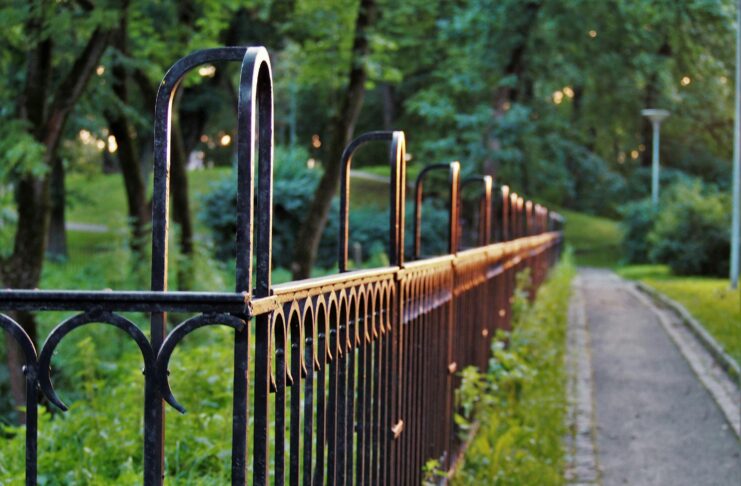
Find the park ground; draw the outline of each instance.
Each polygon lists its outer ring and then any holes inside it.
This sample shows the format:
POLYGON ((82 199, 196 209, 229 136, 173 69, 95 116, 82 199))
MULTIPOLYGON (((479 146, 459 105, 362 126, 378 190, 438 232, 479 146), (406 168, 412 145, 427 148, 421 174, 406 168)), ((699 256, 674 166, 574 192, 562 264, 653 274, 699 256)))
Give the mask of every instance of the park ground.
POLYGON ((737 383, 719 369, 712 357, 674 313, 658 306, 632 282, 621 278, 609 269, 581 268, 573 284, 569 328, 578 338, 569 340, 569 356, 577 362, 569 374, 577 376, 569 402, 577 409, 568 480, 574 483, 601 484, 608 486, 624 484, 719 485, 736 485, 741 478, 741 453, 738 418, 740 392, 737 383))
POLYGON ((728 279, 704 277, 672 275, 667 265, 626 265, 622 263, 620 251, 621 229, 617 222, 607 219, 568 211, 564 211, 567 220, 565 235, 567 241, 574 248, 576 263, 580 266, 611 269, 624 278, 644 283, 684 306, 707 330, 737 362, 741 362, 741 291, 730 289, 728 279))
POLYGON ((482 424, 454 484, 483 484, 489 481, 504 484, 589 484, 610 485, 635 484, 737 484, 741 477, 741 452, 738 433, 739 385, 721 370, 716 361, 673 312, 660 307, 635 287, 638 281, 682 304, 738 363, 740 356, 741 304, 738 291, 730 290, 726 279, 674 276, 665 265, 624 265, 621 260, 621 228, 616 221, 564 210, 566 239, 572 250, 540 291, 535 304, 516 319, 508 354, 498 350, 486 378, 468 377, 482 389, 495 397, 495 406, 481 405, 482 424), (511 375, 524 376, 514 397, 509 391, 511 375), (569 304, 565 302, 569 288, 572 292, 569 304), (502 378, 501 367, 509 372, 502 378), (566 436, 565 449, 559 448, 566 436))

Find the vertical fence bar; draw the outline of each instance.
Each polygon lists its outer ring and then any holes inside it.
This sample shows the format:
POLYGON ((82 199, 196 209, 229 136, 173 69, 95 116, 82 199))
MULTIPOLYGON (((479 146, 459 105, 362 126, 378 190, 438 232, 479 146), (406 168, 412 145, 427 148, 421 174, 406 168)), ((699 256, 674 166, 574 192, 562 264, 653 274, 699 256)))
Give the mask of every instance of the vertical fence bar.
POLYGON ((314 313, 314 309, 309 301, 303 310, 303 316, 302 323, 304 327, 305 338, 304 343, 304 364, 306 368, 306 376, 304 384, 304 419, 303 428, 304 438, 303 443, 304 447, 303 452, 303 484, 309 486, 312 482, 312 456, 314 425, 313 411, 314 401, 314 374, 318 369, 317 354, 314 349, 317 334, 316 329, 316 319, 314 313))
POLYGON ((290 409, 289 440, 290 444, 289 465, 289 485, 299 485, 301 450, 301 380, 308 375, 304 366, 304 351, 303 346, 305 341, 298 308, 293 308, 290 313, 288 330, 290 335, 290 401, 290 409))
POLYGON ((507 241, 511 239, 510 226, 510 201, 509 188, 506 184, 501 187, 501 193, 502 207, 501 212, 502 216, 501 221, 501 225, 502 241, 507 241))
POLYGON ((349 351, 346 346, 348 325, 348 308, 346 295, 343 293, 340 300, 337 328, 337 382, 336 401, 337 405, 336 414, 335 447, 335 459, 334 463, 336 476, 336 484, 340 486, 344 486, 345 482, 345 456, 347 451, 345 441, 347 410, 347 364, 349 351))
MULTIPOLYGON (((38 369, 38 363, 37 354, 32 340, 20 324, 8 316, 0 314, 0 330, 4 330, 22 354, 24 364, 21 370, 9 370, 10 373, 20 371, 24 374, 26 400, 25 421, 25 486, 35 486, 37 482, 37 455, 38 433, 38 389, 37 385, 38 369)), ((7 345, 12 345, 10 340, 7 345)))
POLYGON ((349 310, 347 321, 347 337, 346 344, 348 352, 347 363, 347 387, 346 414, 344 435, 345 449, 345 472, 344 472, 346 484, 350 485, 355 484, 354 477, 353 461, 355 424, 355 360, 357 352, 358 337, 357 332, 358 318, 357 297, 354 293, 350 295, 349 310))
POLYGON ((338 367, 341 359, 339 347, 338 326, 338 321, 339 303, 335 300, 329 301, 329 344, 333 355, 329 365, 329 378, 328 383, 329 387, 326 417, 327 455, 327 483, 329 486, 336 484, 337 439, 337 407, 338 367))
POLYGON ((273 366, 275 395, 274 404, 275 410, 274 429, 275 433, 274 448, 274 474, 273 483, 277 486, 283 486, 285 482, 285 417, 286 395, 286 337, 285 320, 282 315, 274 315, 273 326, 274 354, 272 361, 273 366))
MULTIPOLYGON (((249 117, 253 127, 258 124, 257 130, 253 129, 250 134, 251 140, 250 146, 251 160, 254 161, 254 150, 257 143, 258 180, 257 207, 257 225, 255 232, 257 259, 255 298, 268 297, 271 293, 272 219, 273 132, 273 103, 271 70, 267 52, 264 48, 259 48, 254 51, 253 72, 249 90, 242 91, 251 100, 249 117)), ((258 315, 255 320, 255 401, 253 447, 253 483, 260 486, 268 483, 268 433, 267 429, 270 373, 269 364, 269 354, 272 313, 258 315)), ((254 171, 254 162, 251 165, 254 171)))
POLYGON ((366 416, 366 403, 368 378, 366 372, 367 368, 367 347, 369 339, 367 314, 368 288, 364 286, 358 296, 357 317, 357 322, 356 326, 358 333, 357 350, 358 372, 357 391, 355 415, 355 422, 351 425, 355 428, 356 438, 355 459, 354 463, 355 471, 355 484, 364 484, 365 456, 368 434, 366 416))
POLYGON ((313 481, 313 486, 320 486, 324 484, 325 464, 326 428, 326 410, 325 406, 326 388, 326 379, 328 358, 331 359, 330 342, 331 344, 327 309, 323 302, 317 305, 317 353, 318 361, 317 394, 316 457, 313 481))

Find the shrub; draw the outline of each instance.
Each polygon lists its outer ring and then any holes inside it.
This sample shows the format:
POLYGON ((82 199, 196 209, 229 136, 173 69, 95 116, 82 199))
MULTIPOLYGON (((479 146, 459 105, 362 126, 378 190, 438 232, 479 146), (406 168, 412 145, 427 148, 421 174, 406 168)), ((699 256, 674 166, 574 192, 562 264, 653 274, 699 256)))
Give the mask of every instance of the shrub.
MULTIPOLYGON (((305 165, 308 155, 305 150, 297 148, 293 149, 277 147, 275 153, 275 159, 273 193, 273 265, 286 267, 290 261, 294 241, 305 209, 310 202, 321 174, 316 170, 308 170, 305 165)), ((232 175, 213 184, 211 190, 202 197, 202 208, 199 217, 210 231, 214 255, 221 260, 232 260, 235 254, 236 212, 236 175, 232 175)))
POLYGON ((647 237, 650 247, 649 257, 655 261, 668 264, 674 273, 680 275, 690 274, 724 276, 728 270, 730 243, 729 229, 730 225, 730 202, 727 194, 717 192, 697 182, 692 183, 680 182, 670 188, 662 199, 660 211, 652 228, 647 237))
MULTIPOLYGON (((307 170, 305 163, 308 156, 305 150, 278 147, 276 151, 273 190, 273 266, 287 268, 290 264, 297 233, 310 203, 321 174, 319 170, 307 170)), ((219 259, 225 261, 233 260, 235 254, 236 208, 236 177, 232 175, 214 184, 211 190, 202 197, 202 208, 199 217, 210 231, 213 253, 219 259)), ((363 262, 372 261, 376 264, 384 262, 389 239, 389 210, 370 207, 352 208, 350 215, 350 244, 361 243, 363 262)), ((424 230, 423 237, 425 255, 446 253, 447 249, 446 231, 447 225, 447 212, 439 206, 438 201, 432 199, 425 202, 423 212, 424 230)), ((339 200, 334 198, 321 240, 315 265, 324 269, 336 266, 339 228, 339 200)), ((409 255, 413 236, 411 232, 412 205, 407 203, 406 212, 407 227, 406 248, 409 255)))
POLYGON ((623 217, 622 225, 624 230, 623 233, 623 253, 626 260, 631 263, 644 263, 649 262, 649 253, 650 249, 647 237, 653 227, 657 214, 649 198, 626 204, 621 210, 623 217))

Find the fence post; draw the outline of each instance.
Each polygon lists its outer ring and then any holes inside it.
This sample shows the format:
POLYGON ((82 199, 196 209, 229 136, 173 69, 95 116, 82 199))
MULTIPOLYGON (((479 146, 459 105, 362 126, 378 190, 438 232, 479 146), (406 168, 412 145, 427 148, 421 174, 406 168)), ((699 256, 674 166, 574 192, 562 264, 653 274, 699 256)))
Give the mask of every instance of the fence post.
MULTIPOLYGON (((203 64, 220 61, 241 61, 247 49, 236 47, 227 47, 197 51, 177 61, 165 75, 157 93, 155 105, 154 128, 154 190, 152 204, 152 254, 151 291, 167 291, 167 240, 169 220, 169 180, 172 107, 174 96, 181 81, 188 72, 203 64)), ((144 437, 144 485, 153 486, 162 484, 164 476, 164 402, 154 377, 145 376, 144 437)), ((166 332, 166 312, 152 312, 150 320, 150 343, 155 355, 160 351, 166 332)))

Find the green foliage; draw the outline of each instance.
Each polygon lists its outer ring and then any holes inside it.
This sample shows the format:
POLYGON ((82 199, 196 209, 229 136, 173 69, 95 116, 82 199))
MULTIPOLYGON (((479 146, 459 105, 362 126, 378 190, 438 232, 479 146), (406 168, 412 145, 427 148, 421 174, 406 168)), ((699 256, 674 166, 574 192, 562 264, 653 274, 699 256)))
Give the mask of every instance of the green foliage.
POLYGON ((667 263, 675 274, 682 275, 703 275, 726 276, 729 267, 730 237, 728 229, 730 225, 730 198, 725 194, 720 194, 698 182, 691 184, 678 184, 670 188, 661 202, 661 208, 653 228, 647 238, 651 246, 650 257, 653 261, 667 263))
POLYGON ((646 196, 646 184, 626 184, 625 180, 640 170, 650 149, 650 129, 639 114, 646 103, 671 109, 673 115, 662 128, 662 164, 714 182, 726 179, 732 120, 732 84, 727 77, 734 60, 729 53, 707 48, 733 42, 734 4, 729 0, 714 2, 695 0, 680 3, 627 1, 589 2, 581 0, 550 2, 475 0, 463 2, 408 2, 388 9, 419 20, 419 24, 398 34, 390 20, 382 24, 394 33, 403 81, 397 85, 398 97, 404 101, 401 122, 415 127, 413 153, 425 160, 459 159, 478 170, 495 171, 497 177, 525 194, 535 194, 558 205, 613 217, 623 200, 646 196), (426 41, 414 43, 413 35, 426 41), (680 82, 687 75, 690 84, 680 82))
MULTIPOLYGON (((273 267, 289 268, 294 249, 294 242, 301 222, 309 205, 320 176, 319 169, 308 169, 306 165, 308 155, 304 149, 279 146, 276 148, 273 195, 273 267)), ((212 185, 211 190, 201 198, 201 209, 199 219, 210 232, 214 255, 222 261, 230 261, 234 258, 236 222, 236 177, 232 175, 212 185)), ((350 218, 350 249, 355 242, 361 244, 363 263, 383 263, 389 240, 389 221, 388 210, 372 205, 351 205, 350 218)), ((431 198, 423 204, 423 250, 426 255, 444 254, 447 250, 446 230, 448 217, 439 200, 431 198)), ((339 203, 336 197, 332 203, 327 222, 320 243, 317 259, 317 266, 326 269, 337 265, 337 245, 339 230, 339 203)), ((411 235, 413 208, 410 202, 406 209, 406 220, 408 224, 407 252, 411 253, 413 241, 411 235)), ((388 190, 386 183, 372 188, 383 198, 388 190)), ((362 198, 364 194, 351 193, 351 199, 362 198)))
MULTIPOLYGON (((120 338, 113 341, 124 350, 116 360, 110 360, 105 339, 118 337, 111 333, 100 333, 87 330, 84 338, 63 342, 62 349, 70 347, 73 353, 54 358, 64 363, 63 371, 75 370, 72 383, 62 383, 62 396, 71 407, 68 413, 51 414, 41 406, 39 424, 39 483, 49 485, 78 484, 139 484, 141 480, 143 428, 142 406, 143 400, 143 380, 139 351, 130 341, 120 338)), ((212 331, 199 334, 200 346, 186 345, 188 360, 184 360, 180 351, 173 360, 172 379, 177 395, 191 411, 185 416, 168 412, 167 423, 166 474, 172 481, 201 484, 223 484, 229 481, 231 444, 230 440, 231 370, 232 348, 229 344, 229 333, 212 331)), ((23 475, 23 427, 6 427, 4 432, 12 437, 0 442, 0 484, 15 484, 23 475)))
POLYGON ((623 250, 626 261, 633 263, 644 263, 649 261, 649 255, 650 247, 647 237, 653 226, 657 213, 649 199, 644 199, 624 205, 621 210, 623 217, 622 226, 624 230, 623 243, 623 250))
POLYGON ((504 485, 540 484, 551 485, 563 483, 564 450, 562 440, 566 432, 565 419, 567 405, 564 360, 570 281, 575 271, 569 255, 554 270, 532 304, 527 300, 527 278, 520 277, 515 302, 518 313, 514 320, 511 334, 498 334, 492 345, 492 353, 486 373, 480 373, 475 367, 462 371, 463 383, 458 396, 465 415, 457 417, 457 422, 465 426, 474 417, 481 425, 465 456, 463 467, 452 479, 453 484, 481 484, 504 485))
POLYGON ((425 464, 423 468, 423 479, 422 486, 434 486, 440 484, 441 480, 446 476, 446 474, 440 463, 437 459, 429 459, 425 464))
MULTIPOLYGON (((292 253, 292 244, 306 208, 309 204, 320 175, 317 170, 307 170, 306 165, 307 155, 304 149, 286 149, 279 146, 275 153, 274 183, 273 192, 273 262, 275 266, 288 267, 292 253)), ((212 184, 210 190, 201 197, 202 208, 198 217, 210 231, 215 256, 224 261, 233 259, 235 254, 236 210, 236 173, 230 175, 212 184)))
MULTIPOLYGON (((735 2, 692 0, 680 2, 471 0, 463 2, 378 0, 379 18, 368 34, 372 54, 361 61, 369 73, 367 101, 355 133, 390 125, 407 131, 416 172, 425 163, 461 159, 468 172, 489 171, 518 191, 583 211, 612 216, 623 201, 645 197, 649 173, 639 160, 650 148, 639 111, 648 100, 674 113, 662 129, 663 184, 690 174, 725 188, 732 130, 733 51, 735 2)), ((271 50, 276 84, 276 140, 299 148, 277 150, 274 245, 276 264, 287 265, 296 231, 318 177, 303 168, 308 156, 321 161, 330 135, 326 127, 341 101, 335 94, 345 83, 359 2, 352 0, 277 2, 266 0, 163 2, 131 0, 127 11, 128 49, 108 49, 100 62, 105 72, 93 76, 66 124, 59 153, 67 167, 69 220, 125 228, 124 198, 118 176, 92 178, 105 154, 98 144, 109 136, 105 111, 127 115, 143 166, 150 166, 151 107, 148 96, 173 61, 192 50, 224 44, 265 45, 271 50), (128 73, 129 103, 120 102, 113 92, 113 71, 119 66, 128 73), (93 144, 81 141, 82 129, 93 135, 93 144), (325 144, 309 148, 315 133, 325 144)), ((54 472, 83 457, 84 466, 77 476, 41 478, 45 483, 137 484, 141 420, 128 412, 140 410, 141 375, 134 373, 139 358, 118 333, 90 330, 91 341, 65 342, 54 359, 60 363, 54 380, 77 409, 74 414, 42 415, 42 429, 51 442, 42 451, 43 466, 54 472), (101 446, 101 432, 121 427, 122 454, 101 446), (91 384, 80 389, 73 379, 84 376, 91 384), (88 364, 106 356, 99 368, 88 364)), ((0 125, 0 257, 12 250, 16 218, 14 184, 20 174, 46 175, 45 149, 19 109, 28 75, 28 53, 47 38, 53 40, 49 102, 93 29, 115 27, 123 14, 118 2, 100 1, 87 13, 87 2, 26 2, 15 0, 0 5, 0 125), (27 36, 30 17, 41 12, 42 37, 27 36)), ((222 398, 230 380, 217 378, 230 359, 220 338, 216 353, 208 340, 197 351, 207 389, 187 382, 177 386, 184 402, 192 405, 192 423, 169 428, 168 475, 181 482, 223 483, 226 476, 222 398), (214 395, 215 403, 201 403, 189 388, 214 395)), ((691 194, 666 204, 675 207, 650 231, 656 258, 678 260, 681 269, 706 268, 699 256, 716 254, 718 267, 724 258, 723 196, 713 194, 700 200, 691 194)), ((131 273, 125 235, 112 230, 101 234, 70 233, 71 261, 46 265, 42 286, 64 288, 145 288, 146 268, 131 273)), ((234 134, 233 89, 237 67, 217 67, 225 73, 219 84, 183 97, 182 108, 215 112, 201 132, 211 140, 197 145, 208 162, 224 163, 233 149, 212 143, 218 134, 234 134)), ((567 211, 567 238, 576 248, 579 263, 612 266, 619 257, 619 227, 609 220, 567 211)), ((227 260, 233 253, 235 184, 224 182, 204 199, 203 225, 211 227, 215 252, 227 260)), ((351 242, 361 242, 366 265, 386 264, 388 214, 379 207, 352 207, 351 242)), ((526 418, 513 414, 490 419, 503 427, 491 456, 502 458, 503 470, 525 459, 507 454, 532 434, 526 418)), ((445 253, 447 216, 441 204, 429 201, 424 208, 424 254, 445 253)), ((215 262, 202 249, 197 233, 197 286, 209 290, 229 288, 231 264, 215 262)), ((331 268, 336 262, 337 207, 334 203, 320 248, 320 264, 331 268)), ((21 462, 11 454, 22 439, 18 434, 0 452, 0 483, 8 483, 21 462)), ((502 364, 513 358, 530 367, 537 361, 512 335, 512 346, 498 351, 502 364)), ((517 403, 526 404, 540 378, 523 373, 517 403)), ((183 81, 187 89, 205 85, 209 78, 195 74, 183 81)), ((7 370, 0 369, 0 401, 7 398, 7 370)), ((171 243, 171 271, 184 263, 171 243)), ((524 322, 536 311, 518 299, 524 322)), ((407 253, 411 250, 411 216, 407 207, 407 253)), ((42 336, 62 316, 41 321, 42 336)), ((548 482, 548 472, 541 478, 528 477, 523 483, 548 482)), ((191 175, 191 190, 207 179, 191 175)), ((287 271, 277 268, 275 280, 288 279, 287 271)))
POLYGON ((44 161, 45 149, 28 131, 28 123, 22 120, 9 119, 4 121, 0 116, 0 121, 3 121, 4 136, 0 137, 0 181, 5 180, 13 176, 17 177, 22 175, 31 174, 38 176, 47 172, 48 168, 44 161))
POLYGON ((622 233, 619 223, 610 219, 568 210, 557 210, 566 218, 564 232, 567 244, 574 250, 574 257, 577 265, 600 267, 615 267, 621 259, 621 245, 622 233))
POLYGON ((624 219, 622 225, 624 229, 623 248, 626 261, 630 263, 666 263, 677 275, 706 275, 725 276, 728 270, 730 247, 730 199, 728 194, 717 191, 713 186, 704 184, 699 180, 680 175, 673 184, 664 191, 657 210, 647 199, 626 204, 622 209, 624 219))
MULTIPOLYGON (((52 361, 52 377, 58 393, 71 409, 66 413, 50 413, 45 406, 39 407, 39 484, 53 485, 74 484, 140 484, 142 471, 143 418, 142 413, 144 384, 140 351, 126 335, 112 326, 95 324, 74 331, 58 348, 52 361)), ((230 478, 232 365, 233 359, 232 333, 225 329, 201 330, 197 336, 185 341, 173 357, 170 369, 173 390, 190 412, 184 416, 168 410, 167 421, 166 474, 171 480, 188 484, 225 484, 230 478)), ((42 283, 45 288, 143 288, 149 278, 128 270, 130 254, 125 244, 118 242, 118 250, 112 249, 88 256, 87 261, 75 263, 74 267, 59 263, 46 264, 42 283), (101 267, 116 271, 101 272, 101 267)), ((11 425, 14 419, 10 411, 7 379, 0 381, 0 425, 3 435, 0 445, 0 484, 18 484, 23 475, 24 428, 11 425)), ((219 264, 196 258, 198 283, 208 289, 220 288, 219 279, 227 279, 219 264)), ((39 333, 44 336, 69 314, 61 312, 48 312, 39 314, 39 333)), ((126 315, 143 329, 148 328, 146 315, 135 313, 126 315)), ((4 340, 0 340, 0 358, 4 359, 4 340)), ((169 321, 176 323, 179 315, 171 313, 169 321)))

